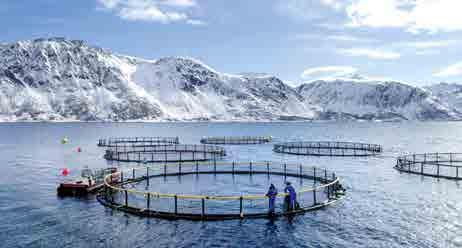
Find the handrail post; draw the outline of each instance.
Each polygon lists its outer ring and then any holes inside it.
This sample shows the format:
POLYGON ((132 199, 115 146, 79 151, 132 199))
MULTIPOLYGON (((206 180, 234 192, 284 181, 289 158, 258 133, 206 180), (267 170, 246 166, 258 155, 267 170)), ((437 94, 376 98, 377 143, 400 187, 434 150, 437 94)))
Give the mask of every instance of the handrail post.
POLYGON ((146 207, 149 211, 150 207, 150 193, 147 193, 147 203, 146 207))
POLYGON ((314 205, 317 205, 316 192, 316 188, 313 188, 313 199, 314 205))
POLYGON ((135 180, 135 168, 133 168, 132 171, 132 180, 135 180))
POLYGON ((327 197, 329 201, 330 199, 330 186, 332 185, 328 185, 327 188, 327 197))
POLYGON ((313 180, 314 178, 313 182, 315 186, 316 184, 316 167, 313 167, 313 180))
POLYGON ((234 176, 235 168, 235 163, 233 160, 232 165, 232 173, 234 176))
POLYGON ((269 167, 269 162, 266 163, 267 167, 267 174, 269 177, 270 172, 269 167))
POLYGON ((125 194, 125 206, 128 207, 128 191, 126 190, 124 190, 125 194))
POLYGON ((150 184, 149 169, 149 167, 146 167, 146 174, 147 186, 151 185, 150 184))
POLYGON ((242 219, 243 216, 243 198, 241 195, 240 200, 240 215, 242 219))
POLYGON ((252 176, 252 162, 250 162, 249 166, 250 164, 250 173, 252 176))
POLYGON ((201 199, 202 211, 202 218, 204 218, 205 214, 205 199, 203 198, 201 199))
POLYGON ((174 210, 176 216, 178 212, 177 196, 176 194, 174 197, 174 210))

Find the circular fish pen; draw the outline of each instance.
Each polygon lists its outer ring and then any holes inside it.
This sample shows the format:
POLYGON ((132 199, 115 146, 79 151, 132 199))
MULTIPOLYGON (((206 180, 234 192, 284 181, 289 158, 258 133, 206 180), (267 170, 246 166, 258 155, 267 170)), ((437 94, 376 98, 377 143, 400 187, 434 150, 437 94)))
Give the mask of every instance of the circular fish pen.
POLYGON ((274 152, 281 153, 297 155, 326 156, 347 156, 351 157, 364 156, 373 156, 378 154, 382 152, 382 148, 380 145, 363 143, 343 142, 317 141, 308 141, 304 142, 289 142, 277 144, 274 145, 273 150, 274 152))
POLYGON ((272 137, 270 136, 226 136, 222 137, 207 137, 200 139, 200 143, 204 144, 227 145, 246 145, 259 144, 268 143, 272 141, 272 137))
MULTIPOLYGON (((336 174, 326 170, 302 165, 291 165, 275 163, 236 163, 232 162, 226 163, 196 163, 167 164, 154 167, 140 167, 124 171, 120 171, 107 176, 104 181, 104 187, 98 195, 98 200, 104 205, 113 209, 141 216, 169 219, 206 220, 221 220, 251 218, 264 218, 269 216, 269 199, 265 194, 267 188, 257 193, 249 194, 242 192, 231 195, 227 195, 220 192, 223 188, 232 188, 233 184, 220 184, 216 191, 205 194, 187 194, 179 192, 157 192, 163 183, 169 186, 178 184, 167 181, 172 178, 180 181, 188 175, 198 179, 211 174, 213 179, 220 176, 230 178, 235 182, 235 177, 242 176, 252 179, 282 177, 284 181, 288 178, 295 180, 311 180, 301 185, 296 195, 297 203, 296 208, 290 210, 286 209, 285 200, 286 195, 281 188, 275 197, 274 213, 270 216, 292 215, 320 209, 336 202, 345 194, 336 174), (155 191, 148 190, 151 184, 155 186, 155 191)), ((252 187, 256 184, 252 183, 252 187)))
POLYGON ((461 172, 462 174, 462 153, 427 153, 423 154, 416 154, 401 156, 397 158, 397 163, 394 168, 401 172, 433 177, 451 179, 458 180, 462 179, 461 172))
POLYGON ((97 146, 102 147, 109 147, 124 146, 147 147, 161 145, 165 145, 169 144, 173 145, 175 144, 179 144, 179 137, 116 137, 118 138, 100 139, 98 141, 97 146))
POLYGON ((111 161, 128 162, 147 163, 170 162, 179 162, 216 160, 226 156, 226 152, 224 148, 218 146, 206 145, 197 145, 178 144, 174 145, 139 146, 138 147, 128 146, 116 146, 106 150, 104 157, 107 160, 111 161))

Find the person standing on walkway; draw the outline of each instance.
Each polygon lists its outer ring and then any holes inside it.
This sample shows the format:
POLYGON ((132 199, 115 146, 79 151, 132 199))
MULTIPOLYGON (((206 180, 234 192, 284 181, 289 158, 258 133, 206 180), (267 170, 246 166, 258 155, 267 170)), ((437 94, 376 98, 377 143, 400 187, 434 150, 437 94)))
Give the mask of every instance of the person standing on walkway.
POLYGON ((290 182, 286 182, 286 186, 284 190, 285 193, 289 193, 288 194, 287 210, 290 211, 295 210, 296 202, 296 193, 294 188, 291 184, 290 182))
POLYGON ((276 197, 278 193, 278 192, 276 188, 273 184, 271 184, 266 195, 269 199, 269 215, 274 215, 275 211, 275 203, 276 197))

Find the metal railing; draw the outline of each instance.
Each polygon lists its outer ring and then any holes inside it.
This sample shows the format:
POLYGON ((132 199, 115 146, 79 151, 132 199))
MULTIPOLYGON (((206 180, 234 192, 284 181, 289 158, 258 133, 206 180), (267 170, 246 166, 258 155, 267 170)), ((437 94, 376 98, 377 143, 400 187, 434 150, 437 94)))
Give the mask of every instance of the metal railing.
POLYGON ((462 153, 426 153, 424 154, 414 154, 401 156, 397 158, 397 163, 395 167, 398 171, 409 173, 442 178, 453 179, 457 180, 462 179, 462 175, 459 173, 462 172, 462 153))
POLYGON ((265 176, 276 175, 287 177, 295 177, 312 180, 311 186, 300 189, 297 193, 298 209, 288 210, 284 207, 285 193, 279 193, 276 198, 275 215, 282 215, 300 213, 321 208, 336 202, 341 196, 340 190, 342 189, 339 179, 335 174, 324 169, 299 165, 278 164, 269 162, 259 163, 250 162, 246 163, 237 163, 233 162, 225 163, 196 163, 165 164, 160 166, 150 167, 141 167, 117 172, 105 178, 105 187, 98 197, 99 201, 105 205, 123 211, 143 216, 176 219, 207 220, 215 220, 264 217, 268 216, 268 198, 263 193, 258 195, 232 195, 228 196, 218 195, 191 195, 156 192, 136 189, 128 187, 128 185, 144 181, 148 187, 151 178, 200 174, 245 174, 265 176))
POLYGON ((231 145, 241 145, 256 144, 260 144, 267 143, 272 141, 272 137, 270 136, 225 136, 221 137, 206 137, 201 139, 200 142, 203 144, 212 144, 231 145))
POLYGON ((372 156, 382 152, 382 146, 375 144, 360 143, 348 142, 342 142, 320 141, 308 141, 304 142, 289 142, 277 144, 274 145, 273 152, 300 155, 329 156, 372 156))
POLYGON ((132 147, 130 146, 121 146, 123 147, 116 146, 106 150, 104 157, 107 160, 126 162, 151 163, 154 162, 179 162, 196 161, 217 160, 226 155, 226 152, 224 148, 218 146, 206 145, 197 145, 177 144, 175 145, 167 145, 145 146, 132 147))
POLYGON ((98 142, 97 146, 102 147, 107 147, 128 146, 136 147, 151 146, 155 146, 161 144, 179 144, 179 138, 177 137, 116 137, 118 138, 100 139, 99 138, 98 142))

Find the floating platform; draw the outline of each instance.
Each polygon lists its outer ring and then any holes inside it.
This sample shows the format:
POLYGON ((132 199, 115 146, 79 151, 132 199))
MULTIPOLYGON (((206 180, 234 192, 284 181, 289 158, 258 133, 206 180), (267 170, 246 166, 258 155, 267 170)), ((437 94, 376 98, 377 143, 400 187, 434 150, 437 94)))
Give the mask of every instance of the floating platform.
POLYGON ((119 138, 99 139, 97 145, 97 146, 102 147, 111 147, 124 146, 145 147, 150 147, 160 145, 165 145, 172 144, 170 145, 179 144, 179 137, 117 137, 119 138))
POLYGON ((409 155, 401 156, 397 158, 397 162, 394 168, 401 172, 415 174, 432 177, 443 178, 457 180, 461 180, 462 178, 461 171, 462 173, 462 153, 425 153, 423 154, 413 154, 409 155))
POLYGON ((272 137, 270 136, 227 136, 222 137, 206 137, 201 139, 199 143, 205 144, 226 145, 246 145, 259 144, 268 143, 272 141, 272 137))
MULTIPOLYGON (((111 174, 117 172, 117 168, 106 168, 108 169, 103 169, 95 171, 89 170, 91 169, 86 169, 82 170, 80 177, 73 180, 63 182, 58 185, 57 192, 58 196, 84 196, 97 191, 104 186, 104 180, 106 176, 111 174)), ((111 181, 116 182, 115 178, 112 178, 111 181)))
POLYGON ((348 156, 352 157, 363 156, 373 156, 378 154, 382 152, 382 146, 375 144, 344 142, 320 141, 305 141, 303 142, 289 142, 277 144, 274 145, 273 150, 274 152, 281 153, 297 155, 322 156, 348 156))
POLYGON ((127 146, 120 147, 120 146, 113 147, 107 150, 104 158, 107 160, 123 162, 152 163, 157 162, 178 162, 218 160, 227 155, 224 148, 222 147, 210 145, 196 145, 178 144, 176 145, 162 145, 137 147, 127 146))
POLYGON ((176 219, 199 220, 221 220, 251 218, 263 218, 298 214, 319 209, 330 205, 336 202, 344 196, 345 191, 341 185, 338 177, 333 173, 323 169, 301 165, 292 165, 266 162, 262 163, 249 162, 245 163, 199 163, 189 163, 167 164, 155 167, 140 167, 114 173, 105 179, 105 186, 98 196, 99 202, 108 207, 121 211, 141 216, 176 220, 176 219), (245 174, 256 176, 264 176, 275 175, 287 177, 294 177, 313 180, 312 186, 300 189, 297 193, 297 200, 299 207, 293 210, 287 210, 279 206, 283 204, 286 193, 279 193, 276 198, 276 208, 274 214, 268 215, 268 197, 263 194, 259 195, 232 195, 228 196, 204 195, 190 195, 156 192, 133 189, 129 184, 145 181, 148 187, 151 177, 180 177, 184 175, 197 175, 201 174, 226 174, 230 175, 245 174), (120 178, 120 182, 114 183, 110 181, 110 176, 120 178))

